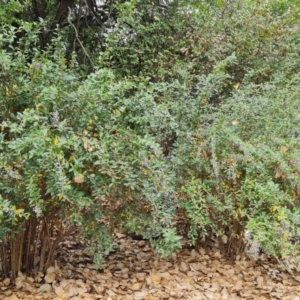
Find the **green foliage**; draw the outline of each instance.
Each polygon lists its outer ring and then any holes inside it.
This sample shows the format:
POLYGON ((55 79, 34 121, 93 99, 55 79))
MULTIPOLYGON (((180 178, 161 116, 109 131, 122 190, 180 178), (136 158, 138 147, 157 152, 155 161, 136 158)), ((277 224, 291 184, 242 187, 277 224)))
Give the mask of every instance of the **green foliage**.
POLYGON ((173 170, 176 174, 176 186, 180 209, 187 220, 191 242, 196 243, 199 234, 220 236, 227 234, 230 238, 228 254, 238 253, 243 247, 245 229, 249 228, 254 239, 266 252, 278 257, 291 255, 298 246, 298 235, 299 225, 297 218, 299 211, 297 203, 299 198, 298 153, 298 77, 297 73, 299 58, 297 10, 282 12, 280 18, 273 15, 273 6, 248 3, 233 2, 225 7, 216 7, 210 6, 195 13, 187 12, 190 18, 187 22, 191 25, 189 40, 177 39, 188 44, 183 49, 186 63, 184 68, 179 60, 172 70, 172 79, 161 93, 160 101, 167 102, 171 113, 168 122, 157 136, 172 131, 177 140, 172 145, 170 158, 173 170))
MULTIPOLYGON (((186 224, 191 243, 196 244, 200 236, 229 237, 227 252, 234 255, 244 248, 255 257, 261 249, 274 256, 289 258, 299 247, 299 97, 299 8, 293 1, 275 1, 271 3, 256 1, 174 1, 165 6, 140 0, 112 3, 112 26, 91 33, 89 26, 81 28, 79 9, 71 11, 70 17, 59 23, 61 29, 46 31, 53 25, 54 7, 49 1, 47 20, 36 22, 20 22, 18 27, 11 26, 12 16, 5 20, 7 24, 1 27, 0 74, 0 237, 4 245, 29 233, 29 228, 37 227, 35 235, 41 240, 38 228, 48 228, 49 236, 57 230, 65 234, 64 228, 78 227, 87 242, 87 250, 99 265, 103 262, 103 253, 108 253, 115 247, 111 239, 115 229, 124 229, 141 234, 149 239, 158 253, 168 257, 181 246, 180 239, 175 230, 177 220, 181 217, 186 224), (86 46, 80 39, 80 32, 93 40, 86 46), (287 10, 288 4, 295 5, 295 9, 287 10)), ((40 269, 44 269, 51 258, 41 261, 40 269)), ((18 272, 21 266, 15 266, 12 272, 18 272)))
POLYGON ((178 137, 177 146, 172 159, 180 175, 180 183, 183 187, 179 192, 181 200, 181 207, 185 211, 191 225, 189 234, 194 242, 199 231, 207 227, 218 236, 229 233, 238 245, 243 238, 244 229, 248 228, 263 250, 277 257, 291 255, 298 246, 299 226, 298 218, 299 214, 299 163, 297 158, 299 154, 299 113, 297 108, 299 102, 298 73, 288 82, 278 74, 274 75, 274 79, 270 82, 263 85, 255 85, 251 84, 242 86, 229 98, 210 117, 208 126, 206 122, 208 118, 205 114, 199 115, 205 122, 193 127, 188 136, 178 137), (195 179, 190 179, 182 169, 188 170, 195 179))
POLYGON ((7 2, 5 4, 3 3, 1 4, 0 17, 1 23, 2 25, 7 24, 12 24, 12 22, 17 22, 19 21, 17 17, 16 19, 16 14, 17 14, 23 11, 28 3, 22 3, 22 1, 14 0, 10 0, 6 1, 3 2, 7 2))
MULTIPOLYGON (((2 231, 10 229, 17 233, 23 221, 30 219, 52 218, 53 213, 64 226, 77 225, 89 242, 87 251, 91 254, 100 252, 108 252, 114 247, 110 239, 115 227, 126 227, 149 237, 162 235, 167 228, 171 228, 175 210, 172 204, 173 190, 170 173, 159 145, 149 133, 149 127, 164 117, 164 110, 155 101, 156 96, 155 87, 146 82, 141 82, 126 80, 116 80, 114 75, 110 70, 102 69, 95 72, 84 79, 77 74, 76 64, 66 62, 59 38, 53 41, 54 52, 37 52, 30 63, 25 63, 27 56, 16 50, 14 56, 5 51, 1 52, 2 76, 7 79, 1 83, 3 92, 0 102, 2 107, 1 124, 1 181, 0 185, 2 218, 1 225, 2 231)), ((101 262, 99 255, 96 261, 101 262)), ((177 247, 175 242, 173 249, 177 247)))
POLYGON ((169 258, 177 249, 181 248, 181 244, 180 240, 181 238, 176 234, 176 230, 174 229, 165 229, 163 232, 162 237, 157 241, 152 242, 154 249, 156 249, 158 254, 164 257, 165 257, 169 258))

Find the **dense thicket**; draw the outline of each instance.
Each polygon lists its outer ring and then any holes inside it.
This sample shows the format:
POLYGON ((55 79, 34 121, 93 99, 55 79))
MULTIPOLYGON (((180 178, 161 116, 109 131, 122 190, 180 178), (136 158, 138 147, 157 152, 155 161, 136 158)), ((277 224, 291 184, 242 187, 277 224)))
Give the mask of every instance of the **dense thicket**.
POLYGON ((149 239, 159 254, 168 256, 181 246, 180 236, 185 235, 193 245, 212 236, 228 254, 233 255, 245 250, 256 259, 261 250, 278 258, 292 260, 299 249, 299 226, 300 222, 299 195, 300 190, 299 83, 299 5, 291 1, 179 1, 37 1, 1 1, 0 64, 0 226, 2 275, 15 277, 19 270, 27 273, 42 271, 50 265, 57 245, 69 231, 78 228, 86 240, 87 250, 100 266, 104 255, 114 248, 111 238, 115 230, 135 232, 149 239))

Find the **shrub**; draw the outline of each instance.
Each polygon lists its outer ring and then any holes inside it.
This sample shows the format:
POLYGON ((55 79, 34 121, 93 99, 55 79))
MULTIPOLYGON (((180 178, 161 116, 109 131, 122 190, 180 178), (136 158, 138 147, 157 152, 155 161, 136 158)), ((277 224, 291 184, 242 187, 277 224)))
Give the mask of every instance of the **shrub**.
MULTIPOLYGON (((183 187, 178 190, 181 206, 190 222, 190 229, 189 233, 193 241, 197 240, 199 232, 209 228, 208 234, 213 233, 218 236, 229 235, 232 239, 228 250, 232 255, 243 249, 245 229, 249 229, 255 241, 259 243, 262 249, 275 257, 290 256, 298 246, 299 226, 299 209, 298 205, 299 193, 299 162, 297 158, 299 154, 299 119, 298 104, 299 94, 298 81, 299 76, 295 75, 289 84, 282 85, 283 79, 274 74, 274 79, 270 82, 263 85, 244 85, 222 104, 210 118, 210 124, 203 124, 203 122, 186 136, 179 136, 177 143, 177 147, 172 158, 173 163, 179 175, 179 186, 183 187), (189 170, 189 177, 182 169, 189 170)), ((199 113, 200 119, 207 120, 208 116, 199 113)))
POLYGON ((289 258, 299 245, 299 149, 298 114, 299 82, 298 9, 288 11, 281 3, 262 4, 251 1, 218 1, 190 3, 171 2, 166 12, 141 0, 118 5, 119 23, 106 34, 105 52, 99 53, 99 62, 88 64, 94 71, 84 73, 77 63, 87 58, 67 51, 69 44, 64 32, 70 32, 70 28, 55 32, 53 41, 41 49, 39 39, 43 24, 20 22, 20 27, 5 26, 1 27, 0 162, 0 230, 3 276, 42 271, 49 266, 58 243, 72 228, 79 228, 86 241, 87 251, 100 266, 104 255, 114 248, 111 238, 115 229, 124 229, 141 234, 150 240, 159 254, 169 256, 180 247, 180 238, 174 229, 179 216, 187 225, 187 234, 194 245, 201 236, 218 236, 221 243, 229 238, 224 248, 231 256, 245 249, 256 258, 261 249, 278 258, 289 258), (120 24, 127 24, 134 32, 129 38, 120 24))
MULTIPOLYGON (((46 270, 51 261, 58 242, 75 226, 79 227, 87 242, 87 252, 93 255, 99 266, 102 261, 102 254, 111 251, 113 247, 111 237, 116 227, 125 227, 146 237, 161 236, 158 245, 162 250, 170 242, 172 223, 175 210, 172 204, 173 195, 172 178, 159 145, 149 133, 149 127, 165 118, 166 112, 155 103, 155 87, 146 82, 132 81, 126 79, 117 81, 111 70, 101 69, 84 78, 78 74, 75 62, 67 62, 64 58, 63 46, 58 36, 48 53, 37 50, 31 61, 27 62, 27 53, 15 48, 13 54, 5 50, 1 50, 2 80, 1 112, 0 155, 1 178, 0 185, 1 227, 3 276, 7 276, 10 271, 14 277, 18 271, 33 272, 46 270)), ((28 30, 26 40, 33 43, 36 36, 30 36, 28 30)), ((6 30, 7 46, 10 42, 10 35, 15 34, 6 30)), ((179 246, 176 240, 173 249, 179 246)))
POLYGON ((197 12, 202 18, 195 19, 190 10, 185 13, 191 17, 187 22, 193 23, 189 46, 186 46, 186 67, 175 66, 173 70, 173 79, 161 93, 164 99, 168 104, 171 115, 164 132, 171 132, 176 138, 170 150, 170 161, 176 176, 176 193, 179 203, 178 211, 186 220, 191 242, 196 243, 200 235, 208 235, 219 236, 221 246, 223 234, 230 238, 224 248, 229 254, 234 255, 242 251, 247 243, 244 237, 245 232, 251 232, 251 243, 275 257, 291 257, 294 250, 298 248, 298 192, 299 188, 298 169, 298 78, 297 72, 299 57, 297 12, 281 11, 279 17, 275 14, 273 6, 234 1, 229 5, 209 6, 197 12))

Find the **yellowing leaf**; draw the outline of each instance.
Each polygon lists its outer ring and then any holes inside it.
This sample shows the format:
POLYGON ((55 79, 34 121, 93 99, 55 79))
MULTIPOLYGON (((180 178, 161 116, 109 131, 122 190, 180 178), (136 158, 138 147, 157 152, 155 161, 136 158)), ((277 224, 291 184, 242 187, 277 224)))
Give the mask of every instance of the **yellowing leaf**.
POLYGON ((284 146, 281 146, 280 148, 280 152, 283 153, 287 152, 288 150, 288 148, 284 146))
POLYGON ((86 151, 88 148, 88 144, 87 139, 84 139, 83 142, 83 146, 86 151))
POLYGON ((223 243, 226 244, 227 244, 228 240, 228 237, 225 235, 223 235, 222 238, 221 238, 223 243))
POLYGON ((238 84, 234 85, 234 87, 237 91, 238 87, 239 89, 240 83, 236 83, 238 84))
POLYGON ((18 215, 22 213, 23 211, 23 209, 17 209, 16 206, 13 206, 13 210, 16 215, 18 215))
POLYGON ((186 56, 189 54, 189 48, 183 47, 179 50, 179 51, 186 56))
POLYGON ((74 178, 74 182, 80 184, 78 183, 83 183, 84 181, 84 175, 83 174, 79 174, 74 178))
POLYGON ((60 138, 57 137, 53 138, 53 144, 56 145, 58 144, 59 140, 59 139, 60 138))
POLYGON ((279 179, 278 178, 282 177, 282 173, 278 170, 277 170, 275 175, 275 179, 279 179))
POLYGON ((283 212, 285 211, 281 211, 278 216, 278 220, 284 220, 286 217, 285 213, 283 212))

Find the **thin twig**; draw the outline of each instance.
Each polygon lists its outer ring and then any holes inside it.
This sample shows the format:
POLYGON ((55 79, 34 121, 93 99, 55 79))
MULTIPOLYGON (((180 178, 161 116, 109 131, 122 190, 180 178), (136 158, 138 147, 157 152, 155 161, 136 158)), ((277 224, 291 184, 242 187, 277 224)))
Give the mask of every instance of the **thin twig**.
POLYGON ((75 40, 77 40, 82 48, 83 51, 86 56, 89 60, 93 67, 95 67, 93 62, 90 57, 83 45, 79 37, 77 29, 73 23, 72 24, 71 17, 71 10, 69 6, 69 13, 67 19, 68 23, 72 26, 75 32, 75 40))

